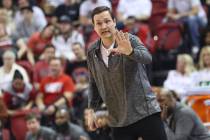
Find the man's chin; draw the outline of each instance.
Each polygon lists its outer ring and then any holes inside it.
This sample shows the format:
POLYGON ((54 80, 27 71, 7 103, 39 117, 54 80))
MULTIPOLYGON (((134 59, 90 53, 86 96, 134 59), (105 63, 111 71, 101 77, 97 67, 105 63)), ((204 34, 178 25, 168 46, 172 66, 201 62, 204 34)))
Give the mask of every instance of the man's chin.
POLYGON ((102 37, 108 39, 112 38, 112 34, 106 34, 102 35, 102 37))

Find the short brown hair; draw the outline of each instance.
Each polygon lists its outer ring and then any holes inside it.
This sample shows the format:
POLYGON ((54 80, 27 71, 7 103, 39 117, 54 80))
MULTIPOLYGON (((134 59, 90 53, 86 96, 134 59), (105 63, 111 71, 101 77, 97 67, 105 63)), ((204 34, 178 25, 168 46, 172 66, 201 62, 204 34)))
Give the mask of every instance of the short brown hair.
POLYGON ((40 121, 40 115, 36 114, 38 113, 32 112, 28 114, 27 114, 25 118, 26 121, 29 121, 35 119, 39 121, 40 121))
POLYGON ((94 16, 101 13, 105 11, 108 11, 109 12, 112 19, 114 20, 115 18, 110 8, 106 6, 101 6, 97 7, 93 10, 91 15, 92 23, 94 23, 94 16))

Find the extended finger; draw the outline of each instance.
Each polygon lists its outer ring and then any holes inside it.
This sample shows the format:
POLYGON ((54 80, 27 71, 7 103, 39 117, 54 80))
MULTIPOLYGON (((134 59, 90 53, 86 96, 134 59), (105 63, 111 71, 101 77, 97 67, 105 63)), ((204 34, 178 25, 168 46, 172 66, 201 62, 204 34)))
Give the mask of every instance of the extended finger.
POLYGON ((121 30, 120 32, 120 36, 121 40, 125 40, 125 37, 123 32, 121 30))
POLYGON ((121 40, 121 38, 118 30, 117 32, 116 30, 115 35, 117 43, 119 43, 121 40))
POLYGON ((129 40, 129 35, 126 31, 126 33, 124 33, 125 39, 128 40, 129 40))

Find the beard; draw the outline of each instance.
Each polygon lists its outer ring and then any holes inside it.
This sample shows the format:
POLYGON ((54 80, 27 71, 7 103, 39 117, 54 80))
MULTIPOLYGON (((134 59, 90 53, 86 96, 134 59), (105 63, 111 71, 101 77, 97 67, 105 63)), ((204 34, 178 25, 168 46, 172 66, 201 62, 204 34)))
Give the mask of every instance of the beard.
POLYGON ((56 125, 56 129, 58 133, 67 134, 69 133, 69 127, 68 122, 64 122, 66 123, 58 124, 56 125))

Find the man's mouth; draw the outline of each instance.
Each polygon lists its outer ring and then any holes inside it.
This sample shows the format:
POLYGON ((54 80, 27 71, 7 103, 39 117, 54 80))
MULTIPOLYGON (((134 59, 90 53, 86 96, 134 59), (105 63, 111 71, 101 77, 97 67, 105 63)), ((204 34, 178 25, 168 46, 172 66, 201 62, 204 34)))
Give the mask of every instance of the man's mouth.
POLYGON ((106 33, 110 33, 110 31, 103 31, 101 32, 102 34, 106 33))

